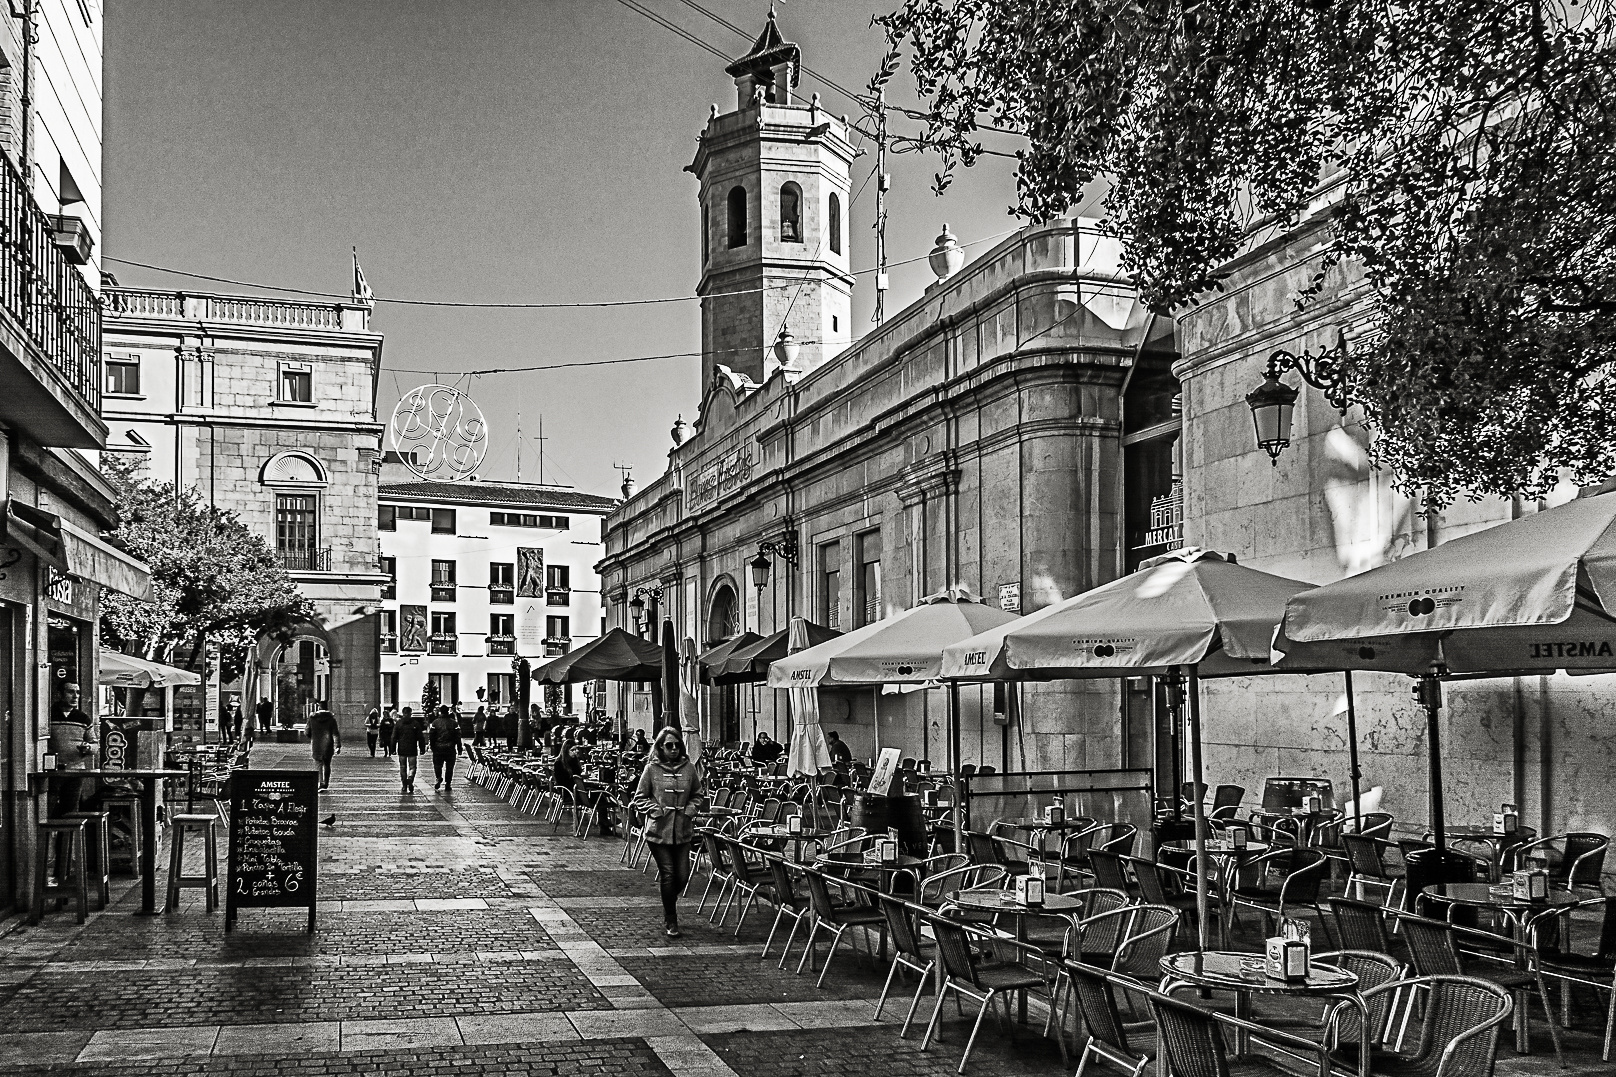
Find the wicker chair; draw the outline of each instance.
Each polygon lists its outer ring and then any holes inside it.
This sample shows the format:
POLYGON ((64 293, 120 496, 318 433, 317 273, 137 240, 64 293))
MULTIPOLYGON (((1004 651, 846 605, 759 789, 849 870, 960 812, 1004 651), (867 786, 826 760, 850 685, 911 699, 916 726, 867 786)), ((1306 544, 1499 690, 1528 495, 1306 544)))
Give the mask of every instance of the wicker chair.
POLYGON ((1383 903, 1389 905, 1397 904, 1393 899, 1401 885, 1406 884, 1406 875, 1402 870, 1386 865, 1384 854, 1392 844, 1377 838, 1348 832, 1341 835, 1341 841, 1346 853, 1350 868, 1344 891, 1351 897, 1357 887, 1356 898, 1363 899, 1365 886, 1384 889, 1383 903))
POLYGON ((1569 999, 1571 984, 1580 984, 1610 993, 1601 1057, 1602 1061, 1610 1061, 1616 1029, 1616 897, 1599 897, 1580 902, 1576 908, 1603 906, 1603 916, 1597 951, 1591 954, 1571 950, 1558 941, 1537 947, 1540 975, 1545 979, 1557 980, 1561 983, 1562 1022, 1569 1026, 1569 999))
MULTIPOLYGON (((831 938, 831 944, 815 986, 821 986, 840 943, 850 928, 879 926, 883 933, 883 946, 886 918, 882 911, 870 905, 857 901, 838 902, 831 895, 827 875, 811 868, 804 868, 803 873, 807 881, 812 910, 812 918, 804 952, 796 971, 800 974, 805 963, 811 970, 816 938, 822 928, 831 938)), ((860 933, 854 933, 852 944, 856 949, 860 933)))
POLYGON ((1130 892, 1132 888, 1127 878, 1123 855, 1102 849, 1092 849, 1089 854, 1091 872, 1098 887, 1126 892, 1130 892))
POLYGON ((696 910, 698 914, 702 911, 714 883, 719 883, 718 893, 715 899, 713 913, 708 916, 710 921, 714 918, 734 880, 734 876, 725 847, 716 828, 697 831, 700 843, 706 855, 709 868, 708 880, 696 910))
POLYGON ((931 917, 931 912, 887 895, 878 898, 881 910, 885 916, 888 936, 893 942, 893 961, 872 1019, 879 1021, 895 975, 900 967, 919 973, 917 986, 900 1032, 900 1039, 907 1035, 921 996, 929 979, 937 967, 936 945, 926 940, 916 926, 916 917, 931 917))
POLYGON ((1474 978, 1442 975, 1421 977, 1387 984, 1362 992, 1366 1004, 1376 1007, 1380 997, 1411 989, 1421 991, 1426 999, 1413 1054, 1382 1052, 1375 1057, 1374 1072, 1381 1077, 1493 1077, 1499 1029, 1515 1010, 1509 993, 1494 983, 1474 978))
POLYGON ((1242 787, 1237 785, 1223 784, 1216 787, 1212 806, 1206 818, 1219 823, 1233 822, 1242 803, 1246 790, 1242 787))
POLYGON ((1248 1021, 1211 1012, 1156 992, 1150 992, 1147 997, 1159 1031, 1159 1044, 1170 1073, 1176 1077, 1290 1077, 1292 1071, 1263 1056, 1247 1055, 1230 1060, 1224 1039, 1225 1027, 1244 1034, 1254 1041, 1272 1046, 1297 1060, 1313 1057, 1319 1074, 1331 1072, 1327 1047, 1299 1037, 1276 1031, 1248 1021))
POLYGON ((1063 965, 1063 972, 1070 983, 1087 1031, 1087 1039, 1080 1055, 1076 1075, 1082 1077, 1090 1058, 1098 1058, 1139 1077, 1150 1064, 1155 1052, 1143 1043, 1136 1046, 1129 1042, 1127 1025, 1120 1014, 1112 984, 1104 970, 1078 962, 1067 961, 1063 965))
POLYGON ((947 894, 955 890, 1003 887, 1010 879, 1005 869, 996 865, 971 864, 967 866, 928 874, 920 880, 918 903, 930 907, 939 906, 945 902, 947 894))
POLYGON ((934 1035, 939 1039, 938 1024, 949 991, 979 1001, 980 1007, 957 1072, 963 1074, 984 1016, 1001 999, 1005 1002, 1006 1026, 1011 1025, 1009 996, 1016 991, 1049 986, 1050 976, 1019 963, 1015 958, 1041 959, 1042 955, 1032 948, 1008 939, 978 931, 944 917, 935 917, 931 924, 943 970, 943 977, 921 1049, 925 1051, 934 1035), (978 963, 978 952, 1001 957, 1001 963, 985 966, 978 963))
POLYGON ((1178 911, 1167 906, 1132 906, 1095 915, 1079 922, 1063 957, 1062 967, 1056 978, 1049 1013, 1046 1019, 1045 1034, 1058 1023, 1065 1028, 1065 989, 1070 985, 1064 967, 1069 961, 1107 970, 1132 982, 1153 983, 1160 978, 1160 960, 1172 949, 1180 917, 1178 911))
POLYGON ((1259 880, 1257 885, 1243 886, 1237 885, 1231 889, 1226 909, 1225 938, 1232 929, 1235 912, 1241 907, 1257 910, 1267 919, 1284 918, 1307 908, 1323 921, 1317 905, 1319 888, 1326 873, 1327 860, 1320 851, 1302 848, 1274 849, 1252 860, 1241 869, 1241 874, 1254 872, 1259 880), (1262 885, 1260 879, 1271 875, 1279 877, 1273 885, 1262 885))
POLYGON ((1570 890, 1584 888, 1600 891, 1603 865, 1610 839, 1605 835, 1589 832, 1573 832, 1554 836, 1515 846, 1509 852, 1511 863, 1517 868, 1533 858, 1533 851, 1548 858, 1550 886, 1556 888, 1570 890))

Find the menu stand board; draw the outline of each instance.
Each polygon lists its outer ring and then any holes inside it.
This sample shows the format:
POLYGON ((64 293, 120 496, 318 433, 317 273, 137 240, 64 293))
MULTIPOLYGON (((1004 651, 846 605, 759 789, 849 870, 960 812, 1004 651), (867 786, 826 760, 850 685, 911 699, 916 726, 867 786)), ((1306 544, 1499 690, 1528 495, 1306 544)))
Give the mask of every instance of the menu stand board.
POLYGON ((314 771, 244 770, 231 774, 227 893, 225 900, 225 931, 232 931, 239 907, 308 907, 308 932, 314 933, 316 916, 318 775, 314 771))

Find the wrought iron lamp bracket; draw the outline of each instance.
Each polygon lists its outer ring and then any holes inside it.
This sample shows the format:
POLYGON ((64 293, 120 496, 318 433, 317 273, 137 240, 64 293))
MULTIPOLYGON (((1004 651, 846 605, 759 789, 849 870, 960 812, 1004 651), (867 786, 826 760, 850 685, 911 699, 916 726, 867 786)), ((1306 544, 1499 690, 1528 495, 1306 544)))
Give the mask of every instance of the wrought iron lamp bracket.
POLYGON ((1277 380, 1289 371, 1295 370, 1307 384, 1321 391, 1330 405, 1341 412, 1346 412, 1352 403, 1346 376, 1347 343, 1344 334, 1339 334, 1336 346, 1331 348, 1320 345, 1317 354, 1306 350, 1296 353, 1281 349, 1271 353, 1264 371, 1264 378, 1277 380))
POLYGON ((776 557, 795 568, 799 561, 799 547, 796 532, 788 529, 779 538, 763 541, 759 547, 759 553, 765 556, 776 557))

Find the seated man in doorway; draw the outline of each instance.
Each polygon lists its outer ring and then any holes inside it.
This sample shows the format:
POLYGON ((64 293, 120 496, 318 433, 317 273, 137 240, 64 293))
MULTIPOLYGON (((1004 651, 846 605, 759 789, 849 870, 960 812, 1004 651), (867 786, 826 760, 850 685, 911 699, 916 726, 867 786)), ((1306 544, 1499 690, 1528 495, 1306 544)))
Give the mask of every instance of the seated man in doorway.
POLYGON ((784 753, 784 746, 771 738, 767 732, 759 731, 750 751, 752 762, 761 767, 770 766, 779 760, 784 753))
POLYGON ((826 735, 826 741, 832 765, 836 773, 836 785, 847 785, 853 759, 851 750, 836 731, 828 731, 826 735))

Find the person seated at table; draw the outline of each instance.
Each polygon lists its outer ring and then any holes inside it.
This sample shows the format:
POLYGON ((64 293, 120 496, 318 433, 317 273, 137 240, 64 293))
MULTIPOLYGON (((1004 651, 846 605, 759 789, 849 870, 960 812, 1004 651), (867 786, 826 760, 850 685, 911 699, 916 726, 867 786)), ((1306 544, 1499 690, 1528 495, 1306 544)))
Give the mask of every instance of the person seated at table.
MULTIPOLYGON (((553 782, 556 786, 568 789, 574 797, 580 799, 589 797, 593 791, 579 787, 578 781, 583 772, 584 767, 579 746, 567 741, 556 754, 552 769, 553 782)), ((595 822, 602 836, 615 836, 616 832, 613 826, 611 817, 607 811, 607 797, 601 796, 596 803, 595 822)))
POLYGON ((753 763, 758 766, 763 767, 771 765, 779 760, 785 751, 784 746, 775 741, 765 732, 759 731, 750 751, 750 756, 753 763))
POLYGON ((637 769, 641 768, 649 757, 650 749, 650 744, 643 729, 635 729, 630 737, 622 752, 623 765, 637 769))

